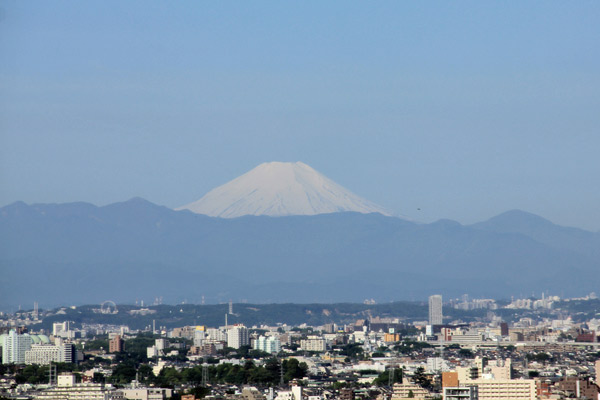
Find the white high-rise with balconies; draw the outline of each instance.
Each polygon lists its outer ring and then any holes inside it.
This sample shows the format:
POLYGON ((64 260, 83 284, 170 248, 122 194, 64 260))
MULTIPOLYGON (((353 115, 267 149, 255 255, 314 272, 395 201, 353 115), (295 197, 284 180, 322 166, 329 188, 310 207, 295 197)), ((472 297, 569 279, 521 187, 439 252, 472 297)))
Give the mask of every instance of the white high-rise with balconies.
POLYGON ((30 350, 32 343, 32 339, 30 335, 26 333, 24 334, 18 334, 15 330, 11 330, 8 335, 2 335, 2 339, 0 343, 2 346, 2 364, 25 364, 25 355, 26 351, 30 350))
POLYGON ((429 297, 429 325, 443 325, 442 302, 442 295, 433 295, 429 297))
POLYGON ((235 324, 232 328, 228 329, 227 334, 227 346, 235 349, 239 349, 240 347, 249 345, 249 335, 248 330, 245 326, 240 324, 235 324))
POLYGON ((281 343, 278 337, 272 336, 267 337, 261 336, 255 340, 254 345, 254 349, 262 351, 269 353, 276 354, 281 351, 281 343))

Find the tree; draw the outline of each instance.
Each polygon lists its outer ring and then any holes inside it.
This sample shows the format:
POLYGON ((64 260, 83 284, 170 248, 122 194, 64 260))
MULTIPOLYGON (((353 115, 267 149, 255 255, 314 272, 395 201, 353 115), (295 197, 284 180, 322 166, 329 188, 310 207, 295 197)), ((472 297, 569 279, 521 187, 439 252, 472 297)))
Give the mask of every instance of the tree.
POLYGON ((296 358, 291 358, 291 359, 283 361, 284 377, 284 381, 288 382, 294 379, 300 379, 306 376, 308 369, 307 363, 302 362, 301 364, 296 358))
POLYGON ((275 384, 280 381, 279 380, 280 370, 280 366, 279 361, 275 358, 271 358, 266 362, 264 367, 266 372, 266 378, 267 376, 269 382, 275 384))
POLYGON ((156 377, 155 381, 157 386, 173 388, 176 385, 181 383, 182 379, 182 374, 178 372, 175 368, 163 368, 160 372, 160 374, 156 377))
POLYGON ((112 383, 119 384, 126 384, 130 382, 135 379, 137 371, 133 363, 131 362, 123 362, 116 365, 113 369, 113 371, 110 379, 112 383))
POLYGON ((26 365, 22 370, 17 373, 15 377, 15 381, 19 384, 26 383, 36 384, 43 383, 48 381, 48 374, 49 366, 30 365, 26 365))
POLYGON ((151 366, 147 364, 141 364, 138 369, 139 379, 141 382, 148 383, 152 381, 155 377, 153 370, 151 366))
POLYGON ((465 358, 473 358, 473 356, 474 356, 472 351, 468 349, 460 349, 458 352, 459 355, 465 358))
POLYGON ((344 355, 351 359, 358 359, 363 357, 363 349, 361 345, 359 344, 348 344, 342 348, 341 355, 344 355))
MULTIPOLYGON (((373 383, 378 386, 387 386, 389 383, 390 370, 386 369, 385 371, 380 374, 379 375, 374 381, 373 383)), ((403 381, 403 370, 399 368, 395 369, 394 368, 393 381, 392 383, 402 383, 403 381)))
POLYGON ((422 367, 418 367, 420 368, 417 368, 413 376, 413 378, 414 382, 423 388, 427 390, 429 390, 432 388, 432 384, 430 380, 425 374, 424 368, 422 367))
POLYGON ((203 398, 211 392, 208 388, 200 386, 193 387, 195 388, 190 389, 189 394, 191 394, 195 396, 197 398, 203 398))
POLYGON ((106 379, 104 374, 99 372, 95 372, 93 373, 92 382, 97 383, 105 383, 105 381, 106 379))
POLYGON ((528 377, 531 379, 538 377, 539 377, 539 372, 537 371, 532 370, 528 371, 528 377))

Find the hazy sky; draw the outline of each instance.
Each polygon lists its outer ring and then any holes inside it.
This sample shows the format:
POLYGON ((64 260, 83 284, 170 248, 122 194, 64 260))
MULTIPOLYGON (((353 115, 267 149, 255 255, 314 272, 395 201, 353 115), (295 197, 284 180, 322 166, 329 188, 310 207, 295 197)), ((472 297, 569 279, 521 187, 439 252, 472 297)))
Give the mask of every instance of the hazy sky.
POLYGON ((600 1, 555 2, 473 2, 224 1, 202 2, 92 1, 5 1, 0 2, 0 206, 20 200, 30 203, 86 201, 102 205, 138 196, 173 208, 198 199, 208 191, 265 161, 302 161, 361 196, 408 217, 426 222, 444 217, 471 224, 515 207, 538 214, 560 224, 600 231, 600 1))

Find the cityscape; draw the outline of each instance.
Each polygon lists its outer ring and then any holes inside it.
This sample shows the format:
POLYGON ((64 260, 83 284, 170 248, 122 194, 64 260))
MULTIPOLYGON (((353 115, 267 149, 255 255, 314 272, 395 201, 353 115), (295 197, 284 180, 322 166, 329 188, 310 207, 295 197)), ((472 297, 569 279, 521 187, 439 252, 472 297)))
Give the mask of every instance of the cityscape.
POLYGON ((600 400, 600 1, 377 1, 1 0, 0 11, 0 400, 600 400))
POLYGON ((2 314, 0 318, 2 357, 1 397, 14 399, 153 399, 182 398, 278 400, 377 399, 381 400, 422 399, 598 399, 600 376, 600 300, 592 293, 584 297, 563 299, 558 296, 506 300, 458 298, 445 301, 441 295, 430 295, 427 303, 378 304, 368 299, 341 314, 330 311, 340 305, 317 305, 303 310, 307 316, 320 309, 319 324, 291 323, 293 311, 282 304, 282 323, 244 323, 246 312, 259 313, 258 320, 274 312, 270 309, 261 315, 260 305, 230 302, 222 305, 119 305, 109 301, 97 306, 72 306, 49 310, 34 309, 2 314), (223 319, 221 324, 202 324, 202 320, 214 320, 215 311, 223 319), (185 317, 199 322, 193 325, 178 325, 185 317), (135 326, 119 323, 135 317, 135 326), (184 317, 174 317, 178 313, 190 314, 184 317))

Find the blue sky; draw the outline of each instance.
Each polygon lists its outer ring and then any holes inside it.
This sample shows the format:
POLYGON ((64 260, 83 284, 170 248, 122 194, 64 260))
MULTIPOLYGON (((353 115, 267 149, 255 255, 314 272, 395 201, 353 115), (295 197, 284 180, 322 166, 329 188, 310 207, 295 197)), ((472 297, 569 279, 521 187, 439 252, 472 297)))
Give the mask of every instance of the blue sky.
POLYGON ((600 3, 594 1, 560 2, 286 2, 4 1, 0 5, 0 206, 22 199, 28 203, 86 201, 101 205, 138 196, 171 207, 183 205, 265 161, 303 161, 354 192, 398 213, 427 223, 445 217, 469 224, 515 208, 536 213, 560 224, 600 231, 600 23, 600 3))

